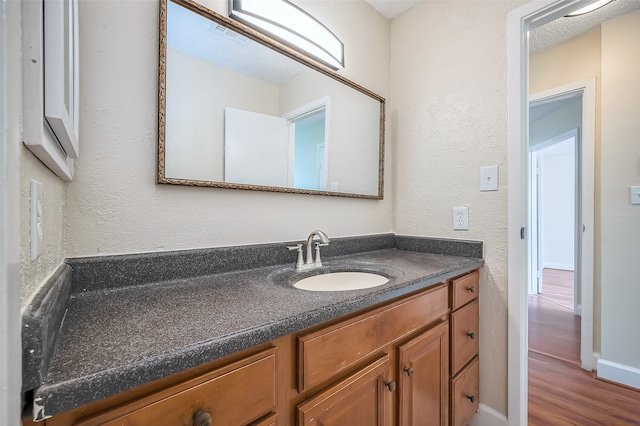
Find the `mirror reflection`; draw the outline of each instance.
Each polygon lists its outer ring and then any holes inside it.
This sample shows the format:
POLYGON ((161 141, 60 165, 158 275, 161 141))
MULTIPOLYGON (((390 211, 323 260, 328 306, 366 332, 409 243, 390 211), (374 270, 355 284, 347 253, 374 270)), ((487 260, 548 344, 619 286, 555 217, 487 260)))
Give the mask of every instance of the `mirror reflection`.
POLYGON ((161 90, 158 183, 166 183, 376 198, 382 198, 382 155, 384 131, 384 99, 314 63, 302 63, 287 56, 301 56, 274 42, 268 47, 253 40, 258 33, 198 5, 196 14, 192 1, 178 0, 164 2, 166 26, 161 23, 161 55, 165 54, 164 69, 161 65, 160 86, 161 90))

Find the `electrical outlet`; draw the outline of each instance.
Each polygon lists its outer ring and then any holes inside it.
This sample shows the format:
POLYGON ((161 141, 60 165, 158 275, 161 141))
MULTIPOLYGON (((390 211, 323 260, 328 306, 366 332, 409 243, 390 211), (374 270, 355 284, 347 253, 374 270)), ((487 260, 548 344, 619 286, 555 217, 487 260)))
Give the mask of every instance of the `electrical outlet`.
POLYGON ((30 218, 30 257, 32 261, 42 254, 43 248, 43 187, 42 183, 32 180, 31 179, 30 218))
POLYGON ((453 207, 453 230, 469 230, 469 224, 468 207, 453 207))

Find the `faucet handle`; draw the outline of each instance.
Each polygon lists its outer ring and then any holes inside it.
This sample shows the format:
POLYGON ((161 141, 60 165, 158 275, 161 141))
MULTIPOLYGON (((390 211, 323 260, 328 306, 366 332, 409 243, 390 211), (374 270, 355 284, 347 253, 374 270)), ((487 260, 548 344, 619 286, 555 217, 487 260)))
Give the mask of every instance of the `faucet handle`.
POLYGON ((302 248, 303 244, 296 244, 292 246, 287 246, 288 251, 292 251, 296 250, 297 251, 296 270, 301 270, 303 263, 303 257, 302 248))
POLYGON ((329 245, 329 243, 327 243, 315 242, 314 247, 315 245, 315 262, 314 260, 315 267, 321 267, 322 263, 320 255, 320 247, 329 245))

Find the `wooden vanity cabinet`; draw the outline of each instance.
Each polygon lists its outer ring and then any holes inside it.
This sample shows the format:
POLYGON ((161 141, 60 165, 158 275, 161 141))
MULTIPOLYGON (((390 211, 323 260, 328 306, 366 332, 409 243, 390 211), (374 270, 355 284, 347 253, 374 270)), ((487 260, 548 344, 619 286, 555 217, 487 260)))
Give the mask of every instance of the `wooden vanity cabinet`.
POLYGON ((367 426, 466 425, 478 408, 478 271, 462 276, 358 313, 238 353, 58 415, 39 423, 49 426, 138 425, 162 424, 173 425, 276 426, 331 425, 367 426))
POLYGON ((448 288, 445 283, 351 319, 298 336, 298 388, 300 392, 310 396, 297 406, 297 425, 437 425, 444 426, 448 425, 449 361, 448 288), (331 383, 332 378, 338 379, 337 383, 331 383))

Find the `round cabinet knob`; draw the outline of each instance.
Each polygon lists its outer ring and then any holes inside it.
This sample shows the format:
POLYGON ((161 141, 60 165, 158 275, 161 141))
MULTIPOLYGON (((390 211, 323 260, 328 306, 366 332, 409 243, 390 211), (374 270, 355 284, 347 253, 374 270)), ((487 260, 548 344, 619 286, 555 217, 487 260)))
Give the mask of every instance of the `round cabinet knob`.
POLYGON ((406 368, 404 368, 405 373, 410 377, 412 376, 414 372, 412 368, 408 367, 406 368))
POLYGON ((195 413, 193 417, 193 426, 210 426, 212 423, 212 416, 210 412, 200 410, 196 412, 195 413))
POLYGON ((475 397, 474 395, 471 395, 467 396, 467 399, 472 403, 476 402, 475 401, 475 397))
POLYGON ((396 388, 396 386, 397 386, 395 381, 390 381, 385 383, 385 385, 388 387, 389 391, 393 392, 396 388))
POLYGON ((475 333, 473 332, 469 332, 468 334, 467 332, 467 336, 471 339, 473 339, 471 340, 475 339, 475 333))
POLYGON ((475 289, 472 285, 471 287, 467 287, 467 291, 470 293, 474 293, 475 289))

